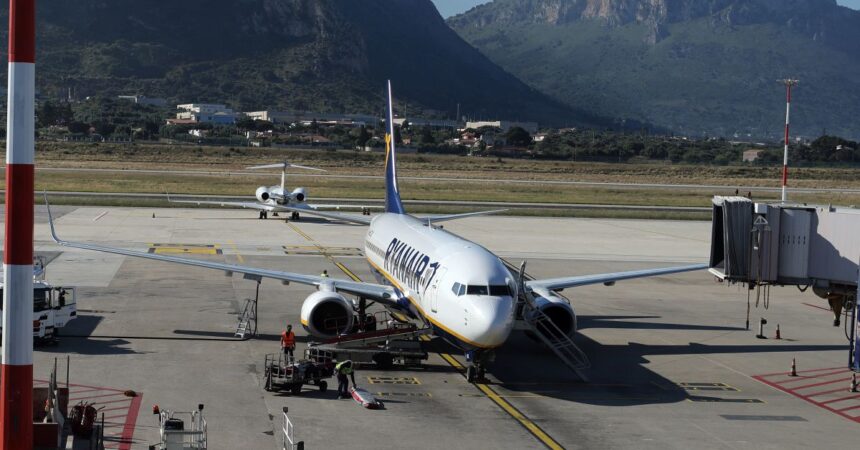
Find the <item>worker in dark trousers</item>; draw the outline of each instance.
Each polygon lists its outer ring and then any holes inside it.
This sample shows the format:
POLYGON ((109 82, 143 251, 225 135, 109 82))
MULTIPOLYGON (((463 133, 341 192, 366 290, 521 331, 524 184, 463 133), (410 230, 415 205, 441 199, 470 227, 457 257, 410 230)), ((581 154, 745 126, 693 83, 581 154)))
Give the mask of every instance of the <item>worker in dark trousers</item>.
POLYGON ((337 364, 335 367, 335 371, 337 375, 338 385, 338 398, 341 399, 350 397, 349 390, 349 384, 348 375, 352 382, 354 387, 356 384, 354 376, 354 364, 350 359, 337 364))
POLYGON ((292 326, 289 324, 287 324, 287 328, 282 332, 280 341, 281 345, 282 351, 288 363, 292 361, 294 358, 295 340, 295 336, 292 330, 292 326))

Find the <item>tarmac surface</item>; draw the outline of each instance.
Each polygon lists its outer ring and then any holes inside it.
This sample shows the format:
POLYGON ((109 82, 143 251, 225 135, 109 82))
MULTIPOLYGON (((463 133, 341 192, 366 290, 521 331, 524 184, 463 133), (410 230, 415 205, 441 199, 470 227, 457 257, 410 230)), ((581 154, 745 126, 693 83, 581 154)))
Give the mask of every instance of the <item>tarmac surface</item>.
MULTIPOLYGON (((747 290, 718 283, 705 271, 567 290, 578 315, 579 333, 575 340, 591 358, 590 383, 579 382, 549 351, 516 332, 489 368, 487 384, 468 384, 460 370, 465 358, 438 338, 429 343, 430 358, 423 369, 358 370, 356 380, 385 403, 385 410, 368 411, 351 400, 336 400, 333 388, 324 394, 309 386, 298 396, 263 391, 264 355, 278 351, 278 335, 286 323, 294 324, 300 353, 308 340, 299 324, 299 307, 312 288, 263 280, 260 290, 258 338, 242 342, 232 337, 245 298, 253 297, 256 283, 215 271, 62 248, 51 243, 43 208, 37 208, 36 252, 52 257, 46 276, 54 285, 77 286, 79 317, 63 330, 59 346, 36 348, 35 378, 46 381, 56 358, 71 358, 72 399, 94 401, 106 415, 110 448, 145 449, 159 441, 152 405, 187 412, 204 403, 211 449, 281 449, 282 408, 288 406, 296 437, 310 448, 540 448, 733 449, 834 448, 855 446, 860 412, 858 394, 848 394, 847 341, 823 300, 793 288, 773 289, 768 310, 752 296, 751 322, 767 317, 766 339, 757 339, 755 330, 746 331, 747 290), (786 376, 795 357, 800 377, 786 376), (783 340, 771 339, 779 323, 783 340), (136 398, 122 395, 134 389, 136 398)), ((254 211, 85 207, 54 207, 58 234, 66 239, 313 274, 326 270, 335 277, 348 278, 336 262, 361 279, 372 280, 360 250, 365 228, 307 218, 287 224, 282 219, 257 220, 254 211)), ((446 224, 445 228, 481 243, 516 265, 526 258, 530 275, 542 278, 704 262, 709 252, 710 223, 589 219, 479 217, 446 224)))

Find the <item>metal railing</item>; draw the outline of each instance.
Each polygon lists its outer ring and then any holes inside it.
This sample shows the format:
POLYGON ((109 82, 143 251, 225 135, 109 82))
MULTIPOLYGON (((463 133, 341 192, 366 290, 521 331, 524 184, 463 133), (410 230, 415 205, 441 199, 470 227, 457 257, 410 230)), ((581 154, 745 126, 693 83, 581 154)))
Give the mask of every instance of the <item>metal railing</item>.
POLYGON ((288 416, 288 408, 283 406, 283 423, 281 431, 282 433, 282 441, 283 443, 282 450, 304 450, 304 441, 295 441, 294 427, 288 416))

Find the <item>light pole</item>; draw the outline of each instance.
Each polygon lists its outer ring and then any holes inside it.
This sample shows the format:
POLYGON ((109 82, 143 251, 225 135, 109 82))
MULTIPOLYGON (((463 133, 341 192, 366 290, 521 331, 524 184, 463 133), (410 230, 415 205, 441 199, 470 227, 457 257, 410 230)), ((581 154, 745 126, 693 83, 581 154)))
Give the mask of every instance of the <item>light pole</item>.
POLYGON ((790 79, 786 79, 778 80, 778 82, 785 85, 786 89, 786 113, 785 117, 784 158, 783 165, 782 188, 782 195, 781 199, 783 203, 787 201, 788 164, 789 144, 790 119, 791 97, 792 88, 798 84, 800 80, 790 79))

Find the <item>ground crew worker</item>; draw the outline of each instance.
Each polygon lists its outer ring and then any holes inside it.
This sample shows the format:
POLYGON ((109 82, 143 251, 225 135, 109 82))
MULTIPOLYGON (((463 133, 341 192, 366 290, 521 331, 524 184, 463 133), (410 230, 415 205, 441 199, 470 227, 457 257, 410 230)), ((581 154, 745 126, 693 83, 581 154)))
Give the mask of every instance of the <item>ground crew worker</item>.
POLYGON ((284 354, 288 361, 292 360, 294 358, 295 340, 295 336, 292 330, 292 326, 289 324, 287 324, 287 328, 282 332, 280 341, 282 350, 284 354))
POLYGON ((328 274, 327 270, 324 270, 320 276, 324 278, 329 278, 329 274, 328 274))
POLYGON ((354 376, 353 362, 350 360, 345 360, 347 361, 339 362, 335 367, 335 371, 337 375, 338 385, 338 398, 341 399, 350 397, 349 390, 349 381, 347 377, 348 375, 350 377, 354 387, 356 384, 354 376))

